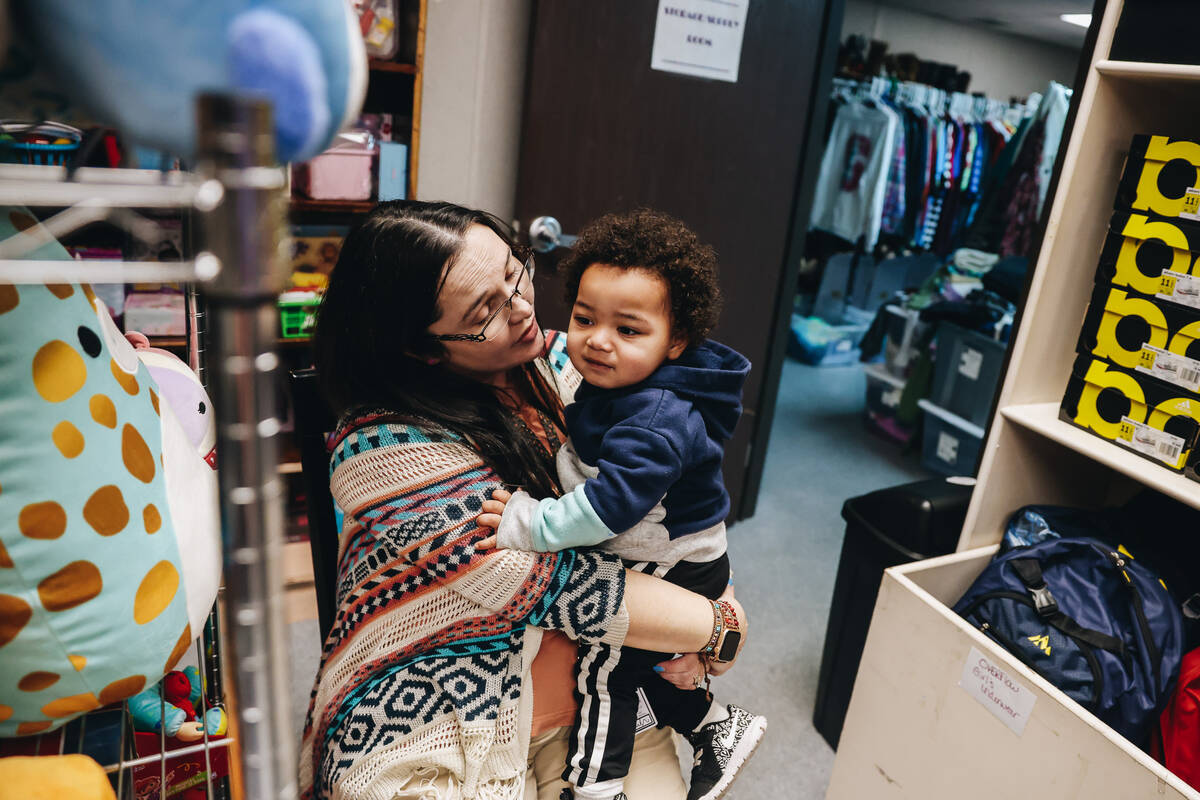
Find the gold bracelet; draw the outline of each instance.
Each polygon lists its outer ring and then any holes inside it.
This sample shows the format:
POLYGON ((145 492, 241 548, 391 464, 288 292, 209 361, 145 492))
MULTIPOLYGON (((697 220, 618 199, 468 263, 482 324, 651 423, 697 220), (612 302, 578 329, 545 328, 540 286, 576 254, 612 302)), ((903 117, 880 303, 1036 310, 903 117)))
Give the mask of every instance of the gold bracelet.
POLYGON ((710 600, 713 610, 714 616, 713 629, 709 641, 700 652, 704 657, 710 657, 714 654, 723 626, 723 616, 717 600, 710 600))

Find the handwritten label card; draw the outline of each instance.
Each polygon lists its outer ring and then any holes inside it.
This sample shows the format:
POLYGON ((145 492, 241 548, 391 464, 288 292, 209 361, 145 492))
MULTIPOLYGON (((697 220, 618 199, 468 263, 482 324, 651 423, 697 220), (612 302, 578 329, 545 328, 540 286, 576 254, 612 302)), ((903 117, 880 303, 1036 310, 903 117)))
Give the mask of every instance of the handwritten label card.
POLYGON ((651 64, 652 69, 730 82, 737 82, 745 22, 749 0, 659 0, 651 64))
POLYGON ((972 646, 962 673, 959 685, 1020 737, 1034 707, 1036 697, 1031 690, 1017 682, 1009 669, 993 661, 972 646))

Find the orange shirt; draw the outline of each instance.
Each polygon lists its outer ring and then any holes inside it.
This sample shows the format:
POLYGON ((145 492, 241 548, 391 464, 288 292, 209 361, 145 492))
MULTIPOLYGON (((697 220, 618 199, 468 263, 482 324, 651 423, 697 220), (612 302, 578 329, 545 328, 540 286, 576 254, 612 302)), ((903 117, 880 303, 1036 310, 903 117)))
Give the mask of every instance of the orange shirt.
MULTIPOLYGON (((531 735, 536 736, 554 728, 574 724, 578 706, 574 693, 575 683, 575 666, 577 658, 577 644, 560 631, 544 630, 539 651, 531 666, 533 701, 531 735)), ((528 406, 523 405, 515 409, 530 430, 548 448, 548 437, 535 411, 528 406)), ((556 430, 558 441, 565 441, 565 435, 562 430, 556 430)))

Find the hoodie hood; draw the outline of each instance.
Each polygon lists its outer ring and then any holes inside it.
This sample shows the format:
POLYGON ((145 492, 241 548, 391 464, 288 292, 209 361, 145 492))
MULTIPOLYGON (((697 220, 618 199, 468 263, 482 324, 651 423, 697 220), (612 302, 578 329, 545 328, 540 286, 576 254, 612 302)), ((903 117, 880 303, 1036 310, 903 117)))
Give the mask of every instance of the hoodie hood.
POLYGON ((730 347, 709 339, 697 346, 688 348, 679 358, 664 364, 641 384, 646 387, 666 389, 690 401, 701 414, 710 437, 719 442, 727 441, 731 437, 742 410, 741 402, 743 386, 751 365, 748 359, 730 347))

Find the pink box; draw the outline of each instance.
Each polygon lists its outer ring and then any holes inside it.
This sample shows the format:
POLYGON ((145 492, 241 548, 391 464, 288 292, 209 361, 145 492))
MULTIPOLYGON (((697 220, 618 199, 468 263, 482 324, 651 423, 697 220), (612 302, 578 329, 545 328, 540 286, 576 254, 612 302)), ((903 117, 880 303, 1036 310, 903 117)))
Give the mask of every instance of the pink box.
POLYGON ((125 298, 124 315, 125 331, 138 331, 148 336, 180 336, 185 334, 185 300, 182 294, 170 293, 131 293, 125 298))
POLYGON ((297 165, 294 176, 297 189, 307 197, 319 200, 369 200, 372 196, 372 163, 375 151, 371 149, 339 149, 326 150, 305 164, 297 165))

